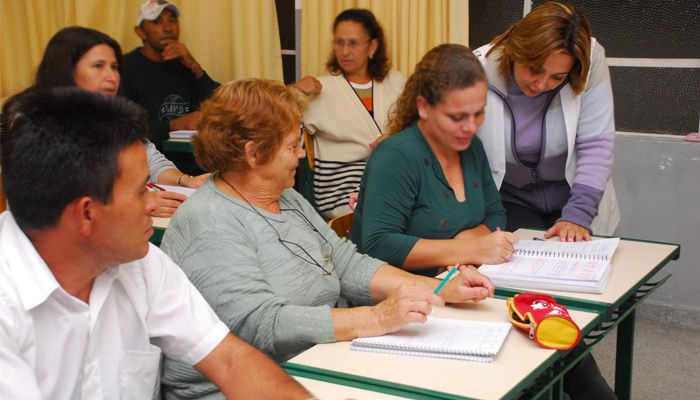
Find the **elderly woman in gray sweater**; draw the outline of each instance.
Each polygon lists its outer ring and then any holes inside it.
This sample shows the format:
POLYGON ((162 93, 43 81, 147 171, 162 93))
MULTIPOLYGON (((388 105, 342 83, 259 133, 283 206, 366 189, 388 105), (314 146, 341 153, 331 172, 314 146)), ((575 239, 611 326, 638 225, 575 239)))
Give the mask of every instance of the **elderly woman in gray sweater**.
MULTIPOLYGON (((194 142, 196 161, 208 170, 216 171, 193 196, 178 209, 165 235, 162 247, 183 269, 220 317, 236 335, 263 351, 280 363, 318 343, 352 340, 357 337, 380 335, 396 331, 409 322, 424 322, 433 305, 480 300, 493 295, 494 288, 490 281, 472 267, 459 266, 459 273, 435 296, 438 279, 414 275, 357 252, 353 243, 337 236, 304 198, 292 189, 296 167, 304 152, 300 145, 301 103, 285 86, 273 81, 251 79, 223 84, 202 107, 203 115, 199 134, 194 142), (341 296, 357 307, 335 308, 341 296)), ((216 388, 189 366, 166 359, 163 381, 166 397, 188 398, 221 397, 216 388)))

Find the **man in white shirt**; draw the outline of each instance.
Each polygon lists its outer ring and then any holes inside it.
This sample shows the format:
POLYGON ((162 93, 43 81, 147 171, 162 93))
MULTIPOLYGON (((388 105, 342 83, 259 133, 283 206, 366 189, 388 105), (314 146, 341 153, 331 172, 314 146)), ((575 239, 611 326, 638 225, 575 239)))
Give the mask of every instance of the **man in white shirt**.
POLYGON ((146 114, 128 99, 113 99, 74 88, 59 88, 47 92, 31 91, 10 100, 3 111, 8 120, 0 160, 10 210, 0 214, 0 369, 0 394, 3 398, 44 399, 148 399, 158 392, 160 352, 194 366, 217 385, 228 398, 310 398, 310 394, 259 351, 233 336, 179 269, 165 254, 147 242, 153 231, 149 215, 152 209, 143 193, 148 176, 145 148, 146 114))

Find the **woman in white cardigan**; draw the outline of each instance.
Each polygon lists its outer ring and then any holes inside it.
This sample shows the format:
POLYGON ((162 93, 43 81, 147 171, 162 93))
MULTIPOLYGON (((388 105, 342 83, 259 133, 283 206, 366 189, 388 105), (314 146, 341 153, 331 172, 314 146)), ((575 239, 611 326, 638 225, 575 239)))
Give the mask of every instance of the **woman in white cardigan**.
MULTIPOLYGON (((613 160, 614 128, 612 91, 603 48, 591 36, 591 27, 583 11, 566 3, 548 2, 540 5, 488 45, 476 50, 475 54, 481 59, 489 81, 489 90, 484 122, 477 132, 487 154, 495 183, 499 188, 506 213, 508 230, 526 227, 547 229, 545 237, 558 237, 564 241, 590 240, 590 231, 611 234, 620 218, 610 178, 613 160)), ((573 400, 615 400, 616 396, 602 376, 593 357, 589 354, 563 376, 563 390, 573 400)), ((574 358, 586 351, 586 344, 582 341, 568 357, 574 358)))
POLYGON ((313 182, 315 206, 327 219, 351 212, 347 204, 349 195, 358 191, 361 177, 374 142, 386 130, 389 110, 403 89, 405 79, 400 72, 392 70, 387 55, 387 48, 382 28, 369 10, 361 9, 349 9, 342 12, 336 17, 333 27, 333 50, 326 65, 331 75, 318 78, 306 78, 296 84, 297 88, 308 94, 321 92, 312 99, 302 121, 314 140, 314 174, 313 182))
POLYGON ((581 10, 565 3, 547 2, 537 7, 523 19, 475 53, 483 62, 489 81, 488 103, 485 121, 477 133, 483 143, 491 165, 494 180, 499 187, 507 213, 508 229, 516 229, 521 226, 548 229, 544 237, 557 236, 566 241, 590 240, 590 232, 611 235, 619 220, 619 212, 611 180, 615 126, 611 83, 603 47, 592 37, 590 24, 581 10))

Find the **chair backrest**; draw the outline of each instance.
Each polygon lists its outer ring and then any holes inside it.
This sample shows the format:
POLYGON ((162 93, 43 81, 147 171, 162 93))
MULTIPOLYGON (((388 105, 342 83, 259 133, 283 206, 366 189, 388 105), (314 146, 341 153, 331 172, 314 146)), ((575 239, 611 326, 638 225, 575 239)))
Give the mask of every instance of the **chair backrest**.
POLYGON ((331 219, 328 223, 330 227, 334 230, 339 237, 346 238, 350 235, 352 225, 353 213, 351 213, 331 219))
POLYGON ((304 130, 303 139, 304 147, 306 152, 306 156, 309 168, 313 174, 314 168, 315 151, 313 138, 306 129, 304 130))

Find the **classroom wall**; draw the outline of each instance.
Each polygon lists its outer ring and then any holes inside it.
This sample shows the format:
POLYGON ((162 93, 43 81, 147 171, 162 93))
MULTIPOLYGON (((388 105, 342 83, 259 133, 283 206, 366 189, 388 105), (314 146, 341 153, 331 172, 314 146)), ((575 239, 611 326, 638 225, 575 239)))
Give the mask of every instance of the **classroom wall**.
MULTIPOLYGON (((613 177, 621 209, 621 221, 617 231, 619 236, 681 244, 680 260, 670 262, 660 275, 673 274, 672 278, 656 291, 640 309, 640 314, 700 330, 700 191, 700 143, 685 142, 682 137, 690 132, 697 132, 700 113, 700 3, 696 0, 621 1, 598 0, 567 1, 585 9, 591 22, 594 36, 606 47, 615 101, 616 141, 613 177)), ((523 16, 523 13, 544 1, 470 0, 470 46, 474 48, 485 44, 523 16)))
POLYGON ((671 279, 658 289, 643 306, 644 315, 700 330, 700 247, 700 143, 685 142, 682 138, 667 136, 618 132, 616 138, 614 180, 616 191, 621 207, 621 221, 617 231, 620 236, 656 241, 673 242, 681 245, 680 260, 670 262, 657 278, 672 274, 671 279))
MULTIPOLYGON (((249 77, 258 77, 278 80, 282 78, 282 67, 276 9, 273 0, 208 0, 205 7, 200 0, 173 0, 181 12, 180 21, 180 39, 213 79, 220 82, 249 77)), ((0 102, 31 85, 48 40, 61 28, 72 25, 79 25, 97 29, 111 36, 119 42, 124 53, 142 44, 133 30, 142 0, 0 0, 0 90, 0 102)))

